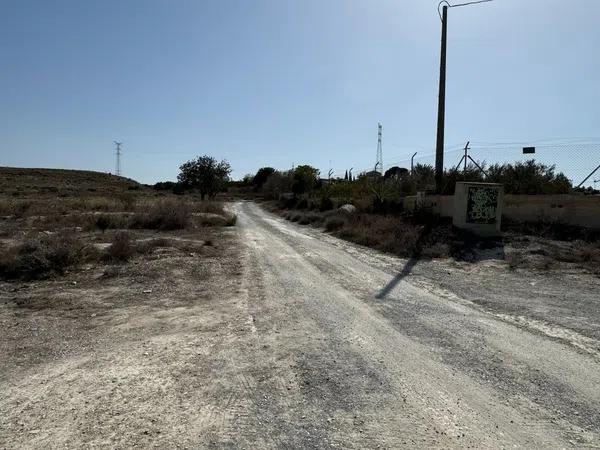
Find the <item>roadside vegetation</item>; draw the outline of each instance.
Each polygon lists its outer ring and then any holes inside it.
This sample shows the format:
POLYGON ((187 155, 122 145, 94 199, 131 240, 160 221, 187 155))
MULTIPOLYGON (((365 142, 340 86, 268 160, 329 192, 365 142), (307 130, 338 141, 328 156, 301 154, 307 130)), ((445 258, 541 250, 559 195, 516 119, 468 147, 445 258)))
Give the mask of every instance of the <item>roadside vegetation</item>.
POLYGON ((160 191, 120 177, 91 172, 38 169, 22 169, 0 168, 0 178, 11 180, 11 185, 0 196, 0 280, 22 280, 45 279, 63 276, 84 266, 101 267, 106 265, 123 264, 167 249, 183 254, 199 254, 204 246, 214 246, 225 228, 235 226, 237 217, 214 198, 224 187, 230 172, 229 164, 204 156, 182 165, 180 179, 186 181, 182 194, 160 191))
MULTIPOLYGON (((452 258, 462 261, 477 261, 494 253, 505 259, 511 269, 523 267, 552 268, 564 262, 576 264, 598 273, 596 265, 600 257, 600 233, 561 224, 503 222, 504 234, 503 239, 479 239, 453 228, 450 219, 443 219, 424 208, 406 210, 404 200, 408 196, 414 196, 417 192, 430 190, 434 184, 434 170, 432 166, 417 164, 412 171, 395 166, 384 173, 362 173, 356 177, 347 173, 343 179, 323 180, 316 169, 303 164, 292 171, 278 171, 270 167, 260 168, 254 176, 248 175, 233 188, 238 192, 246 192, 252 197, 259 195, 265 207, 290 221, 319 228, 340 238, 375 249, 405 257, 436 258, 452 258)), ((479 164, 486 174, 474 165, 467 166, 467 170, 447 170, 444 174, 444 195, 452 195, 457 181, 492 182, 503 184, 507 194, 563 194, 575 192, 573 187, 565 175, 546 165, 532 161, 486 166, 484 162, 479 164)))

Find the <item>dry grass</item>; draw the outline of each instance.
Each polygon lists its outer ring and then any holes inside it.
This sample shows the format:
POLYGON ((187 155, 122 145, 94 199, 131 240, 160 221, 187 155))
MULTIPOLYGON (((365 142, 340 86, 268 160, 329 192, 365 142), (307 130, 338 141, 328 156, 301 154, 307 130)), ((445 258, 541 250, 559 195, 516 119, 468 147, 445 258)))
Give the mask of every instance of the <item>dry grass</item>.
POLYGON ((206 229, 199 233, 200 229, 206 227, 234 226, 237 220, 236 216, 225 211, 222 202, 202 201, 194 195, 178 196, 157 193, 130 180, 94 172, 27 169, 9 169, 0 167, 0 237, 0 279, 42 279, 62 275, 85 262, 91 266, 126 262, 133 258, 153 254, 157 248, 164 248, 166 254, 204 255, 212 249, 219 235, 206 229), (160 233, 156 238, 148 239, 148 232, 137 230, 178 231, 177 236, 160 233), (181 237, 183 229, 189 229, 191 238, 187 239, 181 237))
POLYGON ((144 212, 138 212, 134 215, 130 224, 130 228, 151 229, 163 231, 184 229, 189 226, 191 217, 191 209, 188 202, 175 199, 163 199, 145 205, 144 212))
POLYGON ((191 208, 193 212, 198 213, 206 213, 217 214, 224 215, 224 206, 222 202, 214 201, 196 201, 191 204, 191 208))
POLYGON ((402 256, 412 256, 416 254, 419 249, 419 242, 423 232, 424 227, 411 224, 406 222, 401 217, 387 216, 381 216, 365 214, 356 214, 350 216, 345 222, 343 227, 337 232, 337 236, 355 243, 402 256))
POLYGON ((399 216, 368 214, 369 213, 342 214, 333 211, 325 212, 303 212, 286 210, 281 212, 282 216, 288 220, 304 225, 323 226, 327 232, 331 232, 338 237, 362 245, 401 256, 409 257, 417 255, 430 258, 449 256, 457 245, 452 239, 456 240, 448 226, 438 228, 419 224, 399 216))
POLYGON ((63 234, 53 234, 27 240, 19 245, 5 249, 0 257, 0 277, 8 279, 14 278, 31 279, 40 279, 47 278, 53 275, 63 275, 68 268, 75 266, 83 261, 96 258, 97 254, 92 247, 86 246, 79 240, 63 234))
POLYGON ((149 190, 133 180, 104 173, 78 170, 44 169, 31 169, 0 167, 0 191, 10 196, 16 196, 22 198, 30 196, 67 197, 74 197, 79 198, 89 195, 95 195, 108 197, 125 192, 140 192, 149 190))
POLYGON ((111 245, 107 248, 106 252, 105 259, 116 261, 127 261, 133 256, 135 252, 135 248, 131 241, 130 233, 124 232, 118 232, 115 236, 111 245))

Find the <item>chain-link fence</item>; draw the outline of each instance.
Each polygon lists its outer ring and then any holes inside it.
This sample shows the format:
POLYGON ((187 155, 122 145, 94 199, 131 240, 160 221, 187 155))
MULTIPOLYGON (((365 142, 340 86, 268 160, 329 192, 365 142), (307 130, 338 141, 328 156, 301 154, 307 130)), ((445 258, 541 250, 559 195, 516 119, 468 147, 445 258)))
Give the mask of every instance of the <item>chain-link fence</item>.
MULTIPOLYGON (((596 138, 578 139, 525 142, 494 143, 486 142, 469 142, 468 155, 485 169, 495 164, 501 164, 523 162, 534 159, 537 163, 555 167, 555 173, 563 173, 570 181, 575 188, 581 184, 584 187, 600 188, 600 139, 596 138), (535 153, 523 154, 524 147, 535 147, 535 153)), ((418 151, 414 157, 400 156, 386 158, 384 149, 384 170, 395 166, 411 170, 411 163, 415 165, 419 164, 435 166, 435 150, 418 151)), ((446 170, 454 168, 462 170, 465 162, 461 160, 465 153, 464 144, 447 147, 444 156, 444 165, 446 170)), ((358 169, 354 168, 352 172, 355 177, 362 173, 374 170, 374 167, 358 169)), ((344 179, 345 173, 335 175, 344 179)), ((472 165, 471 161, 467 163, 472 165)))

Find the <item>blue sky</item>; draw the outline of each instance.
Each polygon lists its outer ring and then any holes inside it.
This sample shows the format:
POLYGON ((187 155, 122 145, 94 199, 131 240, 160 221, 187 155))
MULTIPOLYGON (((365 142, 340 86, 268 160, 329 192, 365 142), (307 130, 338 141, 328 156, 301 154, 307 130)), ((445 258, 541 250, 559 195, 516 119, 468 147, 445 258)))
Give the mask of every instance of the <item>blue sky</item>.
MULTIPOLYGON (((231 161, 236 179, 265 165, 283 169, 302 163, 314 164, 326 174, 330 160, 335 173, 343 173, 347 167, 368 168, 374 165, 378 121, 384 125, 384 163, 402 162, 417 150, 420 156, 432 153, 435 143, 440 27, 435 0, 253 0, 185 1, 181 0, 69 1, 3 0, 0 18, 0 53, 3 62, 0 74, 0 166, 55 167, 114 171, 114 139, 124 141, 123 174, 146 183, 175 178, 180 164, 196 155, 208 154, 231 161)), ((600 114, 599 0, 496 0, 490 3, 450 10, 446 146, 452 151, 468 140, 478 143, 527 142, 545 139, 599 137, 600 114)), ((513 159, 506 148, 481 146, 484 158, 513 159)), ((578 155, 583 173, 598 155, 578 155)), ((565 151, 554 150, 551 161, 566 165, 565 151)), ((448 154, 449 163, 460 157, 457 152, 448 154)))

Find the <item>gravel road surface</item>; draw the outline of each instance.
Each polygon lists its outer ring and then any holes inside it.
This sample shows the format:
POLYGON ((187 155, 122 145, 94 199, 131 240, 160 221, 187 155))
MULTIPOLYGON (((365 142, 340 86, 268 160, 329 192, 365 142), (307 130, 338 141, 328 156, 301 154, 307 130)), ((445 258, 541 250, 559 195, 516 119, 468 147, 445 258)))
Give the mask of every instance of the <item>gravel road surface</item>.
MULTIPOLYGON (((584 273, 509 271, 504 262, 493 258, 474 264, 446 261, 403 260, 345 242, 313 228, 290 223, 247 201, 233 204, 239 224, 222 232, 197 255, 167 247, 124 265, 84 268, 56 279, 30 283, 0 283, 0 448, 203 448, 288 449, 357 448, 599 448, 600 442, 600 280, 584 273)), ((207 239, 190 233, 186 240, 207 239)))
MULTIPOLYGON (((273 446, 381 448, 416 447, 536 448, 591 447, 600 446, 600 375, 597 316, 578 313, 578 299, 597 314, 600 301, 597 281, 573 279, 571 283, 512 273, 489 264, 488 270, 462 271, 447 263, 420 263, 389 257, 333 238, 316 230, 293 224, 266 212, 253 203, 236 204, 243 241, 248 248, 250 268, 249 320, 270 364, 270 384, 258 409, 263 429, 273 440, 273 446), (537 284, 549 291, 555 285, 562 286, 563 310, 547 306, 537 284), (568 329, 550 318, 558 311, 574 325, 579 324, 581 329, 568 329), (517 292, 529 297, 533 306, 529 308, 517 292), (457 285, 453 293, 451 277, 457 285)), ((556 305, 556 299, 548 295, 548 304, 556 305)))

